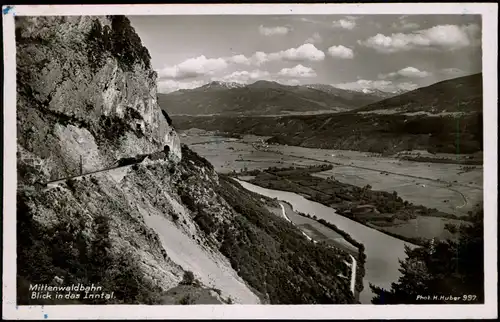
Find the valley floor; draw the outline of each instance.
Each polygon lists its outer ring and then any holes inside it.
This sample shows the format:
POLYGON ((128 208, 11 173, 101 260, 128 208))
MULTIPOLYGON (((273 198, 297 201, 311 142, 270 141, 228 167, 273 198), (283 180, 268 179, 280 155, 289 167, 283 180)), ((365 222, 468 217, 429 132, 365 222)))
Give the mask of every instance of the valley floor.
MULTIPOLYGON (((312 174, 320 178, 331 178, 340 182, 360 187, 370 185, 371 189, 390 192, 396 191, 401 198, 416 205, 420 205, 459 217, 465 216, 483 202, 482 184, 483 180, 483 169, 482 165, 468 166, 454 164, 408 161, 397 156, 385 157, 376 154, 354 151, 314 149, 291 146, 265 144, 266 137, 247 135, 240 138, 223 137, 211 132, 190 129, 181 133, 183 141, 195 151, 210 161, 219 173, 228 173, 267 169, 271 167, 283 168, 294 167, 304 167, 316 165, 333 165, 333 169, 312 174)), ((449 238, 449 233, 444 228, 446 224, 460 224, 461 220, 433 217, 420 217, 391 225, 378 226, 372 225, 376 229, 411 238, 449 238)))

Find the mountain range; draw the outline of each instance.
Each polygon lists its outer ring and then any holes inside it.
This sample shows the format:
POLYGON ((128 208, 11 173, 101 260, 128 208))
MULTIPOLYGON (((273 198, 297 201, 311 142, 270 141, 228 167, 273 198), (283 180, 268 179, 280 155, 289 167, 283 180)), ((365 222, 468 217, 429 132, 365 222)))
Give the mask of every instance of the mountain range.
POLYGON ((393 97, 378 101, 360 108, 343 112, 317 115, 300 115, 282 116, 273 118, 256 116, 240 118, 229 116, 208 117, 176 116, 173 121, 177 129, 197 128, 207 130, 241 134, 252 134, 271 137, 268 143, 275 143, 316 148, 355 150, 371 152, 390 153, 415 149, 451 153, 472 153, 482 150, 482 74, 476 74, 444 81, 393 97))
POLYGON ((378 91, 370 93, 340 89, 330 85, 316 84, 296 86, 284 85, 276 82, 261 80, 247 85, 231 82, 212 82, 194 89, 186 89, 166 94, 158 94, 158 102, 161 107, 168 110, 170 115, 229 115, 233 116, 250 115, 282 115, 315 112, 343 112, 364 106, 397 94, 378 91))
POLYGON ((376 89, 364 89, 359 91, 342 89, 331 85, 323 84, 309 84, 304 86, 312 88, 326 92, 331 94, 335 96, 344 96, 349 97, 348 94, 353 95, 350 97, 366 97, 367 101, 371 102, 399 95, 407 91, 404 90, 399 90, 395 92, 386 92, 376 89), (360 94, 360 93, 365 94, 362 96, 360 94))
POLYGON ((419 113, 426 112, 431 114, 457 112, 464 113, 482 111, 482 73, 470 75, 446 80, 424 87, 419 88, 366 106, 358 110, 358 112, 377 111, 391 111, 394 113, 419 113))

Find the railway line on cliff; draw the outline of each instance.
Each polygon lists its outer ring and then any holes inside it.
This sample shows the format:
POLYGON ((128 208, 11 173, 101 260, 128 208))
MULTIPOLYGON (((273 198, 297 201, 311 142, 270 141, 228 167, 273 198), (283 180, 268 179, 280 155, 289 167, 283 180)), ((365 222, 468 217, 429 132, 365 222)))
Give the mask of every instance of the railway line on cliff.
POLYGON ((39 189, 45 189, 53 187, 61 183, 63 183, 69 180, 73 180, 86 177, 97 174, 114 170, 121 169, 129 168, 135 165, 142 163, 151 156, 156 154, 156 152, 139 159, 134 160, 130 159, 127 160, 127 164, 120 165, 118 159, 112 166, 105 168, 88 172, 56 179, 43 182, 36 182, 31 186, 18 187, 18 189, 25 190, 34 189, 32 188, 39 189))

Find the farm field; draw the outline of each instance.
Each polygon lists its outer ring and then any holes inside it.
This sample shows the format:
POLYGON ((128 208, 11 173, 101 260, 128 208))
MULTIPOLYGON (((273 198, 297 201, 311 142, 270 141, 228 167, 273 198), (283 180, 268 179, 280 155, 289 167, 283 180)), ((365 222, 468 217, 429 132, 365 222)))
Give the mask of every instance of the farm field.
POLYGON ((287 168, 293 166, 299 167, 335 163, 334 169, 313 174, 322 178, 334 177, 337 181, 362 187, 370 184, 373 190, 395 191, 404 199, 410 202, 460 216, 464 216, 478 204, 482 205, 483 197, 482 185, 483 181, 483 166, 474 166, 472 170, 465 171, 463 165, 451 164, 417 162, 400 160, 395 157, 383 157, 376 154, 355 151, 315 149, 291 146, 277 145, 269 145, 265 147, 255 147, 257 142, 265 141, 266 137, 260 137, 252 135, 245 135, 240 139, 217 136, 212 132, 197 130, 195 135, 189 134, 182 139, 194 150, 209 160, 220 173, 240 172, 244 170, 266 169, 270 167, 287 168))
MULTIPOLYGON (((420 205, 460 217, 465 216, 478 205, 482 205, 483 199, 482 183, 483 179, 483 166, 476 166, 466 169, 462 165, 437 163, 417 162, 397 159, 397 156, 389 157, 376 154, 356 151, 315 149, 282 145, 268 145, 264 143, 266 138, 248 134, 238 138, 233 138, 201 130, 184 131, 183 141, 198 153, 209 160, 218 172, 225 173, 259 170, 270 168, 308 167, 316 165, 333 164, 333 169, 310 174, 320 178, 332 178, 340 182, 361 187, 369 185, 375 190, 391 192, 396 191, 401 198, 416 205, 420 205)), ((445 238, 451 235, 444 227, 446 223, 457 224, 461 221, 435 217, 420 217, 389 226, 372 226, 374 228, 409 237, 419 236, 425 238, 445 238)))
POLYGON ((453 239, 457 236, 455 236, 443 228, 448 224, 459 225, 465 222, 459 220, 449 219, 445 218, 420 216, 415 219, 411 219, 406 222, 396 223, 390 226, 381 227, 374 224, 369 225, 373 227, 387 232, 407 236, 405 237, 415 238, 419 237, 429 239, 435 238, 443 240, 446 239, 453 239))

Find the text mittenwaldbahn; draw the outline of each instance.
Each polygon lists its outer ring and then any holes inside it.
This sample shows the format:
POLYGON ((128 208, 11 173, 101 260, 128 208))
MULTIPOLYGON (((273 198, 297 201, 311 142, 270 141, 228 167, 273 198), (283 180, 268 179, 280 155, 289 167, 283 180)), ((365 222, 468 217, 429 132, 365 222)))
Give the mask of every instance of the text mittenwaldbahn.
POLYGON ((79 284, 73 284, 65 286, 56 286, 45 284, 30 284, 29 289, 31 291, 47 291, 51 292, 56 291, 54 292, 64 291, 69 292, 67 291, 82 292, 102 291, 102 286, 97 286, 93 284, 92 283, 89 287, 83 284, 77 283, 79 284))

